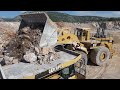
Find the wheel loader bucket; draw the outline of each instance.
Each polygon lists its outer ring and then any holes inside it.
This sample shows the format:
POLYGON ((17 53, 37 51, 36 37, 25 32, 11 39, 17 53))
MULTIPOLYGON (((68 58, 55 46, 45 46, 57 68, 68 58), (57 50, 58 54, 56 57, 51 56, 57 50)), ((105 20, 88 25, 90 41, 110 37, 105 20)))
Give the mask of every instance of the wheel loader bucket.
POLYGON ((57 43, 57 28, 56 24, 54 24, 47 14, 42 12, 37 13, 25 14, 21 15, 22 20, 20 25, 19 30, 22 28, 26 27, 27 26, 31 27, 31 28, 35 26, 41 30, 42 34, 39 46, 42 47, 51 47, 49 46, 53 45, 57 43))

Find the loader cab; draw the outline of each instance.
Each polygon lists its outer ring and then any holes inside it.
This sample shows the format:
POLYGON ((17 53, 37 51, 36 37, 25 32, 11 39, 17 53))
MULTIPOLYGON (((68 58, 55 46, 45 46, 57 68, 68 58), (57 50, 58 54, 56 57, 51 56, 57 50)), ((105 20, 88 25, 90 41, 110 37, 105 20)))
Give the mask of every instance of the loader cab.
POLYGON ((80 41, 85 41, 90 40, 90 33, 89 28, 76 28, 75 33, 75 34, 78 38, 80 41))

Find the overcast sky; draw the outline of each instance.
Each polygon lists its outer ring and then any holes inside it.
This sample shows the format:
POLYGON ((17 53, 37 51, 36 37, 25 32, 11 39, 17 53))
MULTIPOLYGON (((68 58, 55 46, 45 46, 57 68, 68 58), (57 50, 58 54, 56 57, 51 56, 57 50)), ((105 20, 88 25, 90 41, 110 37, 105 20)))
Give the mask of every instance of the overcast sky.
MULTIPOLYGON (((120 17, 120 11, 57 11, 60 12, 67 13, 72 15, 83 16, 87 15, 88 16, 97 16, 110 17, 120 17)), ((11 18, 16 16, 19 15, 25 11, 0 11, 0 17, 10 17, 11 18)))

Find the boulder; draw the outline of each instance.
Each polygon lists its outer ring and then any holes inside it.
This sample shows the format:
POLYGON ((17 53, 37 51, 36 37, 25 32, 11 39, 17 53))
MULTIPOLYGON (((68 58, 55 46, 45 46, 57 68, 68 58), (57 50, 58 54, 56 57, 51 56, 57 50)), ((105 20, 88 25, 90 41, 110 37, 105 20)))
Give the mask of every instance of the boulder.
POLYGON ((42 49, 42 53, 43 55, 47 55, 49 52, 49 48, 45 47, 43 48, 42 49))
POLYGON ((14 58, 13 57, 5 56, 4 55, 5 64, 8 64, 6 65, 12 64, 12 62, 14 58))
POLYGON ((37 56, 33 53, 27 53, 27 54, 23 56, 24 60, 27 62, 32 63, 36 61, 37 60, 37 56))
POLYGON ((13 59, 12 63, 15 64, 19 62, 19 60, 17 59, 13 59))
POLYGON ((3 60, 3 58, 0 58, 0 62, 4 61, 3 60))
POLYGON ((35 47, 35 51, 38 55, 40 53, 39 48, 35 47))

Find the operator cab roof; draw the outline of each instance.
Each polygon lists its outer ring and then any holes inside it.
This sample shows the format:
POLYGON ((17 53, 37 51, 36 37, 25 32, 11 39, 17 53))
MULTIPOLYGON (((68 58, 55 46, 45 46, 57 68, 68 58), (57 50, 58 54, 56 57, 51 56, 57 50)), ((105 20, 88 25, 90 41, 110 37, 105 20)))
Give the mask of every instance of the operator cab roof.
POLYGON ((90 31, 92 29, 90 28, 76 28, 79 29, 90 31))

